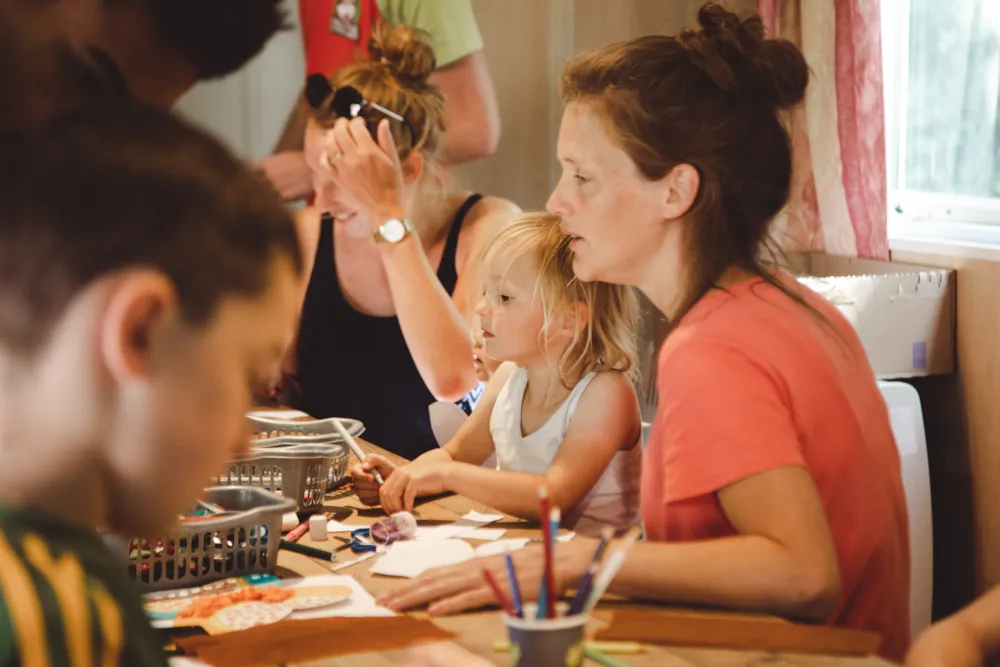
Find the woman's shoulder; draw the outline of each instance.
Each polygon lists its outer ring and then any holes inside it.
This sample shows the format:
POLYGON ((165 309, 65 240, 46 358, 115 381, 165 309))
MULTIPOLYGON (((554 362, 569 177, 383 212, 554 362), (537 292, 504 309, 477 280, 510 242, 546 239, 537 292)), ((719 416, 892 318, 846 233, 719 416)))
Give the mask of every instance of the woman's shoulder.
MULTIPOLYGON (((511 201, 501 197, 486 195, 481 198, 468 212, 463 222, 462 230, 463 234, 471 233, 478 236, 484 236, 494 232, 509 222, 522 212, 521 208, 511 201)), ((470 195, 466 195, 461 201, 466 201, 470 195)))
MULTIPOLYGON (((514 203, 504 198, 495 196, 483 196, 468 212, 462 222, 462 227, 459 234, 459 244, 457 253, 458 265, 462 266, 484 242, 490 238, 523 211, 514 203)), ((467 193, 464 197, 460 197, 460 202, 466 201, 471 194, 467 193)))

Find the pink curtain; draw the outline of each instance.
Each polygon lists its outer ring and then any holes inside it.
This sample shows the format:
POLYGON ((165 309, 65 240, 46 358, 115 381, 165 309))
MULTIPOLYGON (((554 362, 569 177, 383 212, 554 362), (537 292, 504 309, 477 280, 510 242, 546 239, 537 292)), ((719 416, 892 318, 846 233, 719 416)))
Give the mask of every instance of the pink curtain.
POLYGON ((888 259, 885 142, 879 0, 756 0, 769 36, 787 38, 801 48, 812 72, 805 104, 792 114, 790 120, 794 157, 794 169, 791 202, 775 222, 774 236, 787 251, 812 250, 830 254, 882 259, 888 259))

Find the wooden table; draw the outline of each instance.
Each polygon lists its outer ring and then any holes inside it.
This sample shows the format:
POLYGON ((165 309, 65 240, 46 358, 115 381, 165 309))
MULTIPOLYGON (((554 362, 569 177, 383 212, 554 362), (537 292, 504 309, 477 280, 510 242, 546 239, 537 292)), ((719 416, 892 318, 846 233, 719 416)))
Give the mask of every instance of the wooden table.
MULTIPOLYGON (((377 667, 383 665, 445 665, 457 667, 463 665, 510 665, 508 654, 493 651, 493 642, 506 640, 506 632, 498 611, 481 611, 448 617, 434 617, 435 624, 457 634, 456 642, 382 654, 358 654, 308 663, 308 667, 377 667), (433 654, 434 660, 424 660, 433 654)), ((651 646, 645 645, 642 654, 619 656, 637 667, 660 665, 683 667, 744 667, 748 666, 829 667, 886 667, 889 663, 877 657, 855 658, 828 656, 779 654, 761 652, 651 646)), ((364 507, 349 489, 328 496, 326 508, 336 519, 352 524, 367 525, 386 515, 379 509, 364 507)), ((487 507, 457 496, 449 496, 418 504, 419 520, 455 521, 470 510, 494 511, 487 507)), ((278 562, 278 576, 299 576, 331 573, 324 564, 299 554, 281 551, 278 562)), ((368 560, 336 573, 354 576, 361 585, 376 596, 403 583, 401 579, 374 575, 369 571, 373 561, 368 560)), ((588 634, 606 624, 612 609, 627 607, 643 610, 663 609, 652 605, 630 602, 608 602, 600 605, 588 627, 588 634)), ((505 537, 539 537, 540 531, 523 520, 508 517, 489 526, 508 529, 505 537)), ((402 464, 405 460, 368 443, 358 442, 362 447, 402 464)), ((347 549, 339 557, 342 562, 356 556, 347 549)), ((410 614, 425 619, 428 614, 417 611, 410 614)), ((299 542, 312 544, 307 533, 299 542)), ((329 541, 316 546, 331 548, 329 541)))

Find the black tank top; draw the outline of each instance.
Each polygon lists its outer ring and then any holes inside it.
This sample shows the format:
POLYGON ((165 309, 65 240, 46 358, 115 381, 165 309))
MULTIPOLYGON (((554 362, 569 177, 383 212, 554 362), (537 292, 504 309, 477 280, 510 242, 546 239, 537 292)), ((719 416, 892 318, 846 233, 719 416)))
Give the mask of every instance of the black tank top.
MULTIPOLYGON (((396 316, 376 317, 360 313, 347 302, 340 288, 335 266, 333 220, 324 215, 315 261, 302 310, 297 349, 297 377, 300 393, 296 407, 317 418, 342 417, 360 419, 367 428, 364 438, 410 460, 438 446, 429 421, 429 407, 435 400, 420 375, 409 351, 396 316)), ((463 219, 483 195, 473 194, 460 206, 452 223, 436 276, 449 295, 453 293, 457 280, 455 257, 463 219)))

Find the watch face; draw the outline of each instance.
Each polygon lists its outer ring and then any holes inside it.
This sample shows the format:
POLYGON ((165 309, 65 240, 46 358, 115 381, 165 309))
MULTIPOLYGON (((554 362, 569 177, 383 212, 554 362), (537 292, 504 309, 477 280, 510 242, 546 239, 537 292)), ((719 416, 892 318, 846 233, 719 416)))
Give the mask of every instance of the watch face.
POLYGON ((380 228, 380 232, 385 241, 392 243, 397 243, 404 238, 406 231, 403 222, 397 219, 392 219, 385 222, 380 228))

